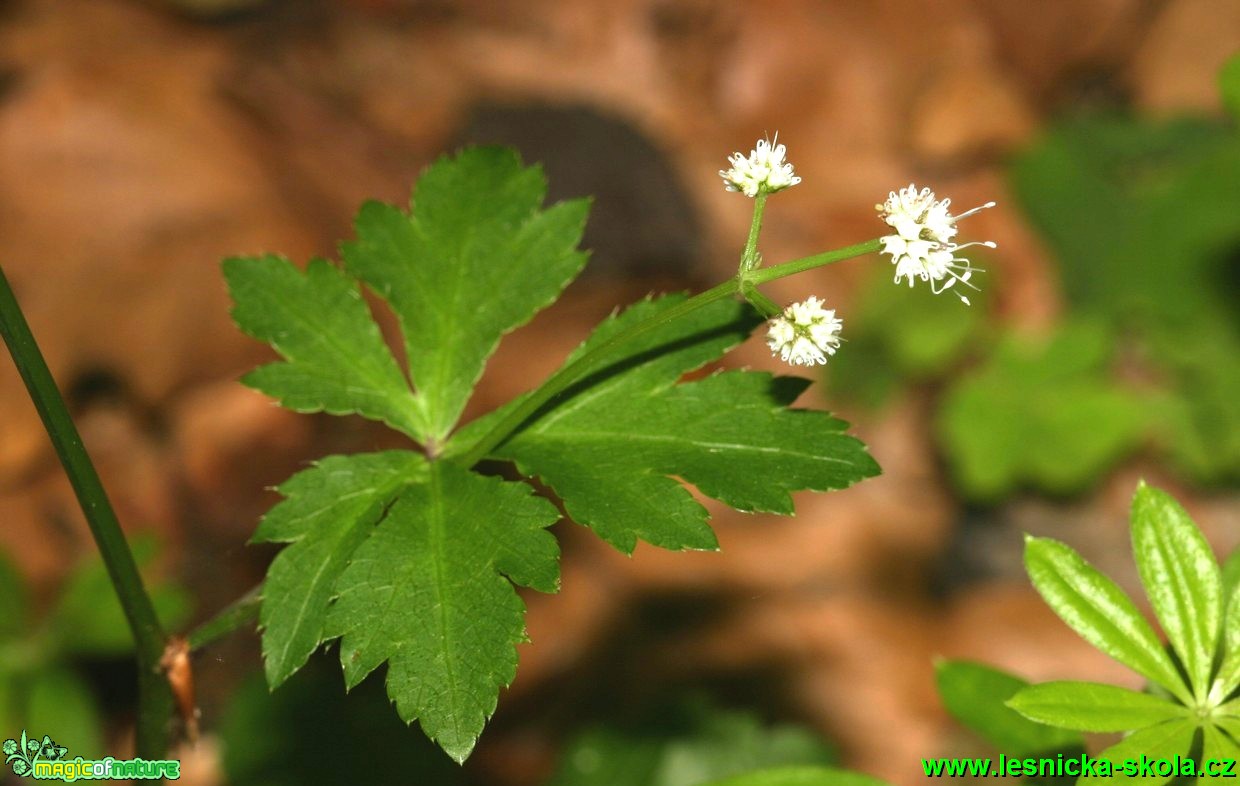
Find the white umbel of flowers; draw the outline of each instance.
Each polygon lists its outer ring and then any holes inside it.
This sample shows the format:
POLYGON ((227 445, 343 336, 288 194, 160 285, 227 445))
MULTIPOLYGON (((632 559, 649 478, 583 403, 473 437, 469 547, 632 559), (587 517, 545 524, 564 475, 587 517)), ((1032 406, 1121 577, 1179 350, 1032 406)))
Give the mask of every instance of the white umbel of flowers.
POLYGON ((803 302, 790 304, 782 314, 769 321, 767 344, 774 354, 778 354, 782 360, 791 364, 808 366, 826 363, 829 356, 834 354, 840 343, 839 333, 842 327, 842 321, 835 317, 834 309, 823 309, 823 301, 812 296, 803 302))
MULTIPOLYGON (((882 237, 882 253, 891 255, 895 270, 895 283, 907 279, 910 288, 918 278, 929 283, 933 292, 937 295, 959 283, 976 290, 970 279, 975 269, 966 258, 957 256, 958 251, 971 246, 996 247, 992 241, 983 241, 958 244, 953 241, 957 233, 956 223, 963 218, 996 204, 990 202, 957 215, 950 214, 950 199, 938 200, 930 188, 917 189, 914 184, 891 193, 885 203, 876 206, 885 222, 895 230, 895 234, 882 237)), ((962 292, 954 291, 967 306, 969 300, 962 292)))
POLYGON ((778 133, 773 143, 764 139, 758 141, 748 157, 736 152, 729 157, 731 168, 718 172, 725 182, 725 188, 729 191, 742 193, 751 198, 755 197, 761 192, 774 193, 800 183, 802 179, 795 175, 792 164, 785 162, 786 146, 778 143, 778 133))

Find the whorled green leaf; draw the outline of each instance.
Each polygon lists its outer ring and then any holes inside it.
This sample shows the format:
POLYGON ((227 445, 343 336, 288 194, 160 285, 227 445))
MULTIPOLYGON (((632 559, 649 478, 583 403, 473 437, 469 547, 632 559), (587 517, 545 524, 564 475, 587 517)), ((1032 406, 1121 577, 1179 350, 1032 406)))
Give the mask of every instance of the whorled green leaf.
POLYGON ((886 782, 871 776, 830 767, 790 767, 758 771, 712 782, 703 786, 887 786, 886 782))
POLYGON ((1189 712, 1184 706, 1153 695, 1132 691, 1121 687, 1090 682, 1058 681, 1038 684, 1021 689, 1006 704, 1033 721, 1069 729, 1092 732, 1119 732, 1152 726, 1165 721, 1189 717, 1189 712))
MULTIPOLYGON (((716 548, 706 511, 678 481, 692 483, 698 490, 739 510, 792 514, 791 491, 839 489, 878 473, 878 467, 860 442, 844 433, 847 424, 822 412, 789 409, 809 382, 757 373, 727 372, 676 385, 680 376, 714 359, 746 336, 754 321, 744 305, 720 301, 650 333, 618 350, 610 365, 564 396, 493 453, 515 461, 523 473, 538 476, 560 495, 570 516, 627 554, 640 539, 665 548, 716 548)), ((680 295, 637 304, 622 314, 604 322, 568 362, 627 327, 682 302, 680 295)))
POLYGON ((478 475, 442 461, 430 464, 425 481, 407 486, 367 540, 358 548, 336 583, 337 600, 327 615, 326 636, 341 637, 340 654, 347 685, 355 685, 383 662, 388 661, 387 690, 404 720, 418 720, 424 731, 458 762, 466 759, 496 705, 499 688, 511 684, 517 665, 515 645, 525 640, 524 605, 514 590, 513 583, 546 592, 558 589, 558 545, 546 528, 560 517, 554 506, 526 485, 478 475))
POLYGON ((540 167, 523 167, 515 151, 490 147, 469 149, 435 163, 419 178, 410 215, 378 201, 364 204, 356 220, 357 240, 341 247, 346 269, 369 285, 390 304, 400 319, 416 395, 420 434, 438 442, 451 431, 499 338, 551 303, 583 267, 587 255, 577 250, 589 205, 587 200, 574 200, 541 210, 547 187, 540 167))
POLYGON ((1198 782, 1213 783, 1235 783, 1240 773, 1240 744, 1222 729, 1208 724, 1202 727, 1203 737, 1202 764, 1204 765, 1198 782), (1231 762, 1229 767, 1227 760, 1231 762))
POLYGON ((243 382, 278 400, 285 407, 300 412, 355 413, 384 423, 409 435, 418 436, 422 431, 412 391, 386 344, 354 279, 325 260, 313 259, 303 274, 285 258, 270 256, 228 259, 223 269, 235 305, 231 315, 244 333, 271 344, 285 361, 265 365, 244 376, 243 382))
POLYGON ((1052 752, 1084 746, 1081 734, 1027 719, 1006 704, 1017 692, 1028 687, 1029 683, 1013 675, 981 664, 957 660, 936 663, 936 682, 940 696, 948 712, 964 725, 984 738, 1002 753, 1018 756, 1052 752))
POLYGON ((1230 695, 1240 684, 1240 583, 1233 587, 1225 607, 1222 636, 1223 658, 1216 679, 1220 686, 1217 690, 1220 695, 1230 695))
POLYGON ((1167 493, 1141 483, 1132 502, 1131 525, 1134 553, 1141 578, 1156 615, 1185 668, 1198 700, 1204 698, 1208 691, 1221 626, 1222 591, 1219 567, 1207 542, 1182 507, 1167 493))
POLYGON ((268 569, 260 615, 265 668, 269 685, 274 689, 300 668, 324 639, 324 626, 337 581, 360 544, 369 536, 386 508, 404 487, 426 479, 427 465, 421 455, 403 450, 376 453, 328 457, 284 482, 278 490, 286 498, 266 513, 252 541, 291 543, 278 554, 268 569))
POLYGON ((1096 758, 1106 760, 1112 763, 1113 768, 1111 777, 1102 776, 1093 772, 1077 780, 1078 786, 1101 786, 1105 784, 1143 784, 1147 786, 1157 786, 1170 780, 1171 776, 1141 776, 1138 761, 1143 755, 1148 759, 1172 759, 1177 756, 1188 757, 1196 730, 1196 724, 1190 720, 1173 720, 1135 731, 1120 742, 1099 753, 1096 758))
POLYGON ((1153 630, 1124 592, 1108 578, 1096 570, 1067 545, 1051 539, 1028 537, 1026 541, 1025 558, 1026 569, 1035 587, 1054 612, 1088 642, 1103 652, 1188 702, 1192 698, 1153 630))
POLYGON ((1229 597, 1231 593, 1236 587, 1240 586, 1240 548, 1235 548, 1222 565, 1221 574, 1223 585, 1223 592, 1224 598, 1229 597))

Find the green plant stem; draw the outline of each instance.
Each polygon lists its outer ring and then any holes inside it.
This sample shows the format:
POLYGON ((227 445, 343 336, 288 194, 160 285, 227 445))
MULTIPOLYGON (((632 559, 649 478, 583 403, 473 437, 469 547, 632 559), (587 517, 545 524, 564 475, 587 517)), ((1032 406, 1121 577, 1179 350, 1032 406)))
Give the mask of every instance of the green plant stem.
POLYGON ((819 267, 877 251, 881 248, 881 240, 877 238, 846 247, 802 258, 771 267, 749 271, 744 277, 746 281, 758 285, 819 267))
MULTIPOLYGON (((763 304, 778 311, 778 307, 755 289, 756 285, 879 250, 880 241, 876 239, 841 249, 797 260, 770 268, 748 271, 742 269, 735 277, 699 294, 616 335, 553 374, 458 458, 461 465, 471 467, 479 462, 523 425, 527 419, 553 398, 594 370, 597 363, 616 347, 711 303, 730 296, 739 295, 748 298, 756 294, 763 304)), ((755 203, 755 228, 760 224, 760 208, 755 203)), ((756 228, 751 230, 751 237, 756 241, 756 228)))
POLYGON ((768 194, 764 191, 759 191, 754 200, 754 206, 751 225, 744 250, 742 254, 738 273, 742 275, 757 268, 760 264, 761 258, 757 250, 757 244, 759 237, 768 194))
POLYGON ((163 758, 168 742, 168 723, 174 706, 170 689, 159 665, 165 645, 165 636, 118 521, 100 480, 4 273, 0 267, 0 330, 73 488, 111 579, 135 641, 139 675, 139 704, 136 734, 136 755, 150 759, 163 758))
POLYGON ((256 620, 258 616, 261 601, 263 584, 259 584, 211 618, 195 628, 185 637, 191 651, 196 651, 239 628, 256 620))
POLYGON ((757 289, 755 285, 747 282, 742 287, 743 295, 747 301, 767 319, 770 319, 780 314, 782 311, 777 304, 764 294, 757 289))

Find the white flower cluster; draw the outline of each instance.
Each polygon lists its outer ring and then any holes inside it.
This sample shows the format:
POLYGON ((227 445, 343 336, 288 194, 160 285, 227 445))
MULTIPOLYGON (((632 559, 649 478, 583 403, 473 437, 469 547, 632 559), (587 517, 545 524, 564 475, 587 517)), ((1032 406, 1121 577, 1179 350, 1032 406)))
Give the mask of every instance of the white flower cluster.
MULTIPOLYGON (((957 233, 956 222, 965 217, 995 205, 992 201, 957 215, 949 213, 950 199, 937 200, 934 192, 928 188, 918 189, 911 184, 897 192, 891 192, 885 204, 876 206, 885 222, 895 230, 895 234, 882 237, 882 253, 890 254, 895 268, 895 283, 906 277, 911 288, 916 278, 929 282, 933 292, 938 295, 958 282, 976 290, 969 280, 974 270, 968 260, 955 254, 962 249, 977 245, 994 248, 995 244, 990 241, 957 244, 953 241, 957 233)), ((967 305, 970 300, 957 290, 956 295, 967 305)))
POLYGON ((801 178, 794 174, 793 166, 785 161, 786 146, 778 143, 778 133, 774 142, 759 140, 747 158, 737 151, 728 158, 732 168, 719 171, 728 191, 740 192, 751 198, 756 197, 760 192, 775 193, 801 182, 801 178))
POLYGON ((782 315, 769 320, 768 345, 774 354, 778 354, 782 360, 791 364, 808 366, 826 363, 828 356, 834 354, 840 343, 839 333, 843 322, 835 316, 834 310, 823 309, 823 301, 812 296, 802 303, 794 303, 786 308, 782 315))

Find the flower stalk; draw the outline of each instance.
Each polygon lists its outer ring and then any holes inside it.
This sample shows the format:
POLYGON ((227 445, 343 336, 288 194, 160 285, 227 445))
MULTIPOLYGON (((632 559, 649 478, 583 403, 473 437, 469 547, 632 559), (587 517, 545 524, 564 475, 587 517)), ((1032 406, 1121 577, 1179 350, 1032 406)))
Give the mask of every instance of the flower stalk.
POLYGON ((71 484, 101 555, 133 636, 138 666, 138 715, 136 733, 136 752, 139 757, 151 759, 162 758, 168 743, 168 723, 172 710, 172 696, 159 664, 165 645, 165 635, 114 511, 49 369, 6 277, 0 267, 0 331, 71 484))

